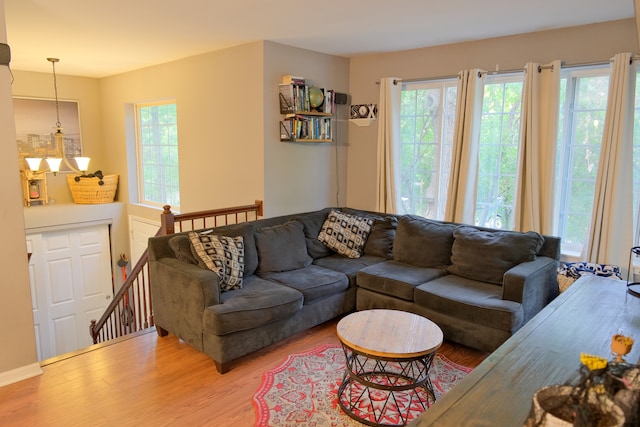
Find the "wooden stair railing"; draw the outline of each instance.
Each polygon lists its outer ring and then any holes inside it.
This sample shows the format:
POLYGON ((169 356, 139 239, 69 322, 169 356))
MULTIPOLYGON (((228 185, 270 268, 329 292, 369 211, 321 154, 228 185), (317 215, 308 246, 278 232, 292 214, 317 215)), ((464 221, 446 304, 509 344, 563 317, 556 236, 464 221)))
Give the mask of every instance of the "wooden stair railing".
MULTIPOLYGON (((143 253, 118 291, 100 319, 91 321, 89 329, 94 344, 106 341, 152 327, 154 324, 147 249, 143 253)), ((263 201, 257 200, 254 204, 250 205, 180 214, 173 214, 169 205, 164 206, 161 216, 161 227, 155 235, 158 236, 193 230, 209 228, 251 221, 263 216, 263 201)))

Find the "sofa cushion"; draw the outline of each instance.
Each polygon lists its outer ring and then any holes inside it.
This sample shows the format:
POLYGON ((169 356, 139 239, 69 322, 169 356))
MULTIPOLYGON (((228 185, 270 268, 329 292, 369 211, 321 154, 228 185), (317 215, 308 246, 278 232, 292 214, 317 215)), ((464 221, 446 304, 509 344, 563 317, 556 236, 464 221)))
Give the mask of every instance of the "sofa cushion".
POLYGON ((491 231, 478 229, 468 226, 460 226, 454 232, 454 242, 452 247, 451 266, 447 269, 449 273, 475 280, 497 284, 502 284, 504 273, 515 265, 525 262, 534 260, 544 241, 543 237, 535 232, 491 231))
POLYGON ((357 275, 357 282, 358 286, 372 291, 409 301, 414 301, 414 289, 421 284, 446 274, 444 270, 433 268, 425 268, 399 262, 393 260, 389 260, 366 267, 359 271, 357 275))
POLYGON ((322 228, 322 226, 332 208, 326 208, 319 211, 299 215, 294 218, 303 224, 308 254, 314 259, 328 256, 335 252, 318 240, 318 236, 322 228))
POLYGON ((368 236, 363 249, 363 254, 389 259, 393 259, 393 245, 396 235, 396 231, 398 224, 397 218, 389 216, 384 218, 375 219, 374 223, 368 236))
POLYGON ((524 317, 524 313, 522 305, 516 302, 503 300, 501 288, 489 283, 477 281, 456 276, 447 275, 422 284, 415 289, 415 303, 422 307, 476 324, 511 332, 517 330, 522 324, 524 317))
POLYGON ((289 318, 302 308, 303 298, 302 294, 294 289, 271 282, 254 275, 245 278, 243 288, 221 294, 221 304, 212 305, 206 308, 203 315, 203 327, 206 332, 218 335, 224 335, 239 331, 253 329, 278 320, 289 318))
POLYGON ((220 287, 221 291, 227 291, 241 288, 243 283, 244 263, 244 242, 241 236, 234 237, 220 236, 205 232, 201 233, 193 232, 189 232, 189 238, 196 254, 200 262, 208 269, 216 273, 220 280, 220 287))
POLYGON ((263 278, 297 290, 303 294, 304 298, 304 304, 306 305, 333 295, 346 291, 350 285, 347 276, 342 273, 318 266, 312 264, 307 267, 300 269, 282 272, 273 272, 259 275, 263 278))
POLYGON ((317 239, 333 250, 342 255, 348 256, 350 258, 356 258, 360 257, 366 241, 374 221, 372 217, 364 217, 346 214, 340 212, 332 209, 324 223, 317 239))
POLYGON ((168 245, 173 251, 177 259, 183 262, 186 262, 190 264, 199 265, 198 261, 194 255, 192 249, 191 241, 187 235, 182 234, 178 234, 168 240, 168 245))
POLYGON ((291 270, 303 268, 311 264, 312 259, 308 254, 302 223, 298 221, 289 221, 283 224, 269 227, 261 228, 255 231, 255 241, 258 254, 259 262, 256 272, 258 274, 291 270))
POLYGON ((396 261, 421 267, 434 268, 443 268, 451 264, 451 250, 454 240, 453 233, 457 226, 453 224, 438 222, 414 215, 404 215, 399 218, 396 236, 393 246, 393 259, 396 261))
POLYGON ((367 255, 366 254, 356 259, 349 258, 338 254, 333 253, 332 255, 314 260, 313 264, 336 271, 343 273, 348 277, 350 287, 356 286, 356 279, 358 271, 364 268, 364 267, 385 261, 386 259, 382 257, 367 255))

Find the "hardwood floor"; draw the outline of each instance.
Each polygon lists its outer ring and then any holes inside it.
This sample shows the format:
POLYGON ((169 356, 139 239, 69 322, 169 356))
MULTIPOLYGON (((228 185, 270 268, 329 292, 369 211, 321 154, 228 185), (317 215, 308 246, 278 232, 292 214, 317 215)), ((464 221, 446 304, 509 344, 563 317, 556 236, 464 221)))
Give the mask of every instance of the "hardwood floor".
MULTIPOLYGON (((160 339, 154 331, 110 345, 93 346, 88 351, 46 361, 43 375, 0 388, 0 426, 148 426, 253 426, 256 418, 251 398, 260 385, 263 372, 280 364, 291 354, 306 351, 323 344, 339 343, 335 333, 337 319, 304 332, 237 361, 229 372, 223 375, 219 374, 210 358, 171 335, 160 339)), ((445 342, 438 351, 453 361, 466 366, 476 367, 488 354, 445 342)))

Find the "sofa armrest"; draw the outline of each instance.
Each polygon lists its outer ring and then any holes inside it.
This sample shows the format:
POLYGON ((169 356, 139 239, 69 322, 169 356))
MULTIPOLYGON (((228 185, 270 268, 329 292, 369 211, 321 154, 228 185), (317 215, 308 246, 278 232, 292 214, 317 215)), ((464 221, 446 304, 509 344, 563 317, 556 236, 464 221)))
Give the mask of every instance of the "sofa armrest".
POLYGON ((158 260, 150 262, 149 278, 153 304, 154 322, 163 329, 181 338, 198 349, 202 349, 202 320, 205 307, 220 303, 218 276, 213 272, 192 264, 180 261, 174 258, 163 258, 158 260))
POLYGON ((534 260, 529 262, 525 262, 515 266, 505 273, 503 279, 503 299, 517 302, 523 304, 525 319, 527 321, 531 318, 554 298, 558 295, 557 273, 558 261, 552 258, 540 256, 534 260))

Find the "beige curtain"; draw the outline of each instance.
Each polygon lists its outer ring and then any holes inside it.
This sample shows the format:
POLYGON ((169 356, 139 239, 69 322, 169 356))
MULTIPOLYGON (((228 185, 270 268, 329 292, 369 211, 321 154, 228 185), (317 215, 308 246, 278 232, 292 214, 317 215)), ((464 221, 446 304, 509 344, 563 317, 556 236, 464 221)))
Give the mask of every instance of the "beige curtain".
POLYGON ((462 70, 459 74, 457 94, 456 115, 456 122, 454 134, 448 194, 444 220, 470 224, 474 224, 475 220, 476 192, 480 127, 485 76, 485 72, 478 69, 462 70))
POLYGON ((630 53, 616 54, 613 60, 603 138, 599 160, 592 216, 588 240, 583 252, 584 258, 589 262, 618 265, 623 270, 622 277, 626 277, 630 249, 633 244, 633 206, 632 202, 633 152, 633 124, 636 66, 630 53))
POLYGON ((522 231, 534 231, 544 234, 552 235, 554 231, 554 208, 555 166, 558 126, 561 61, 556 61, 544 66, 537 63, 528 63, 525 67, 525 79, 523 89, 518 175, 515 206, 514 229, 522 231))
POLYGON ((395 84, 400 78, 389 77, 380 79, 380 91, 378 111, 377 182, 377 195, 376 208, 377 212, 396 213, 398 204, 395 186, 399 184, 400 115, 401 99, 401 84, 395 84))

